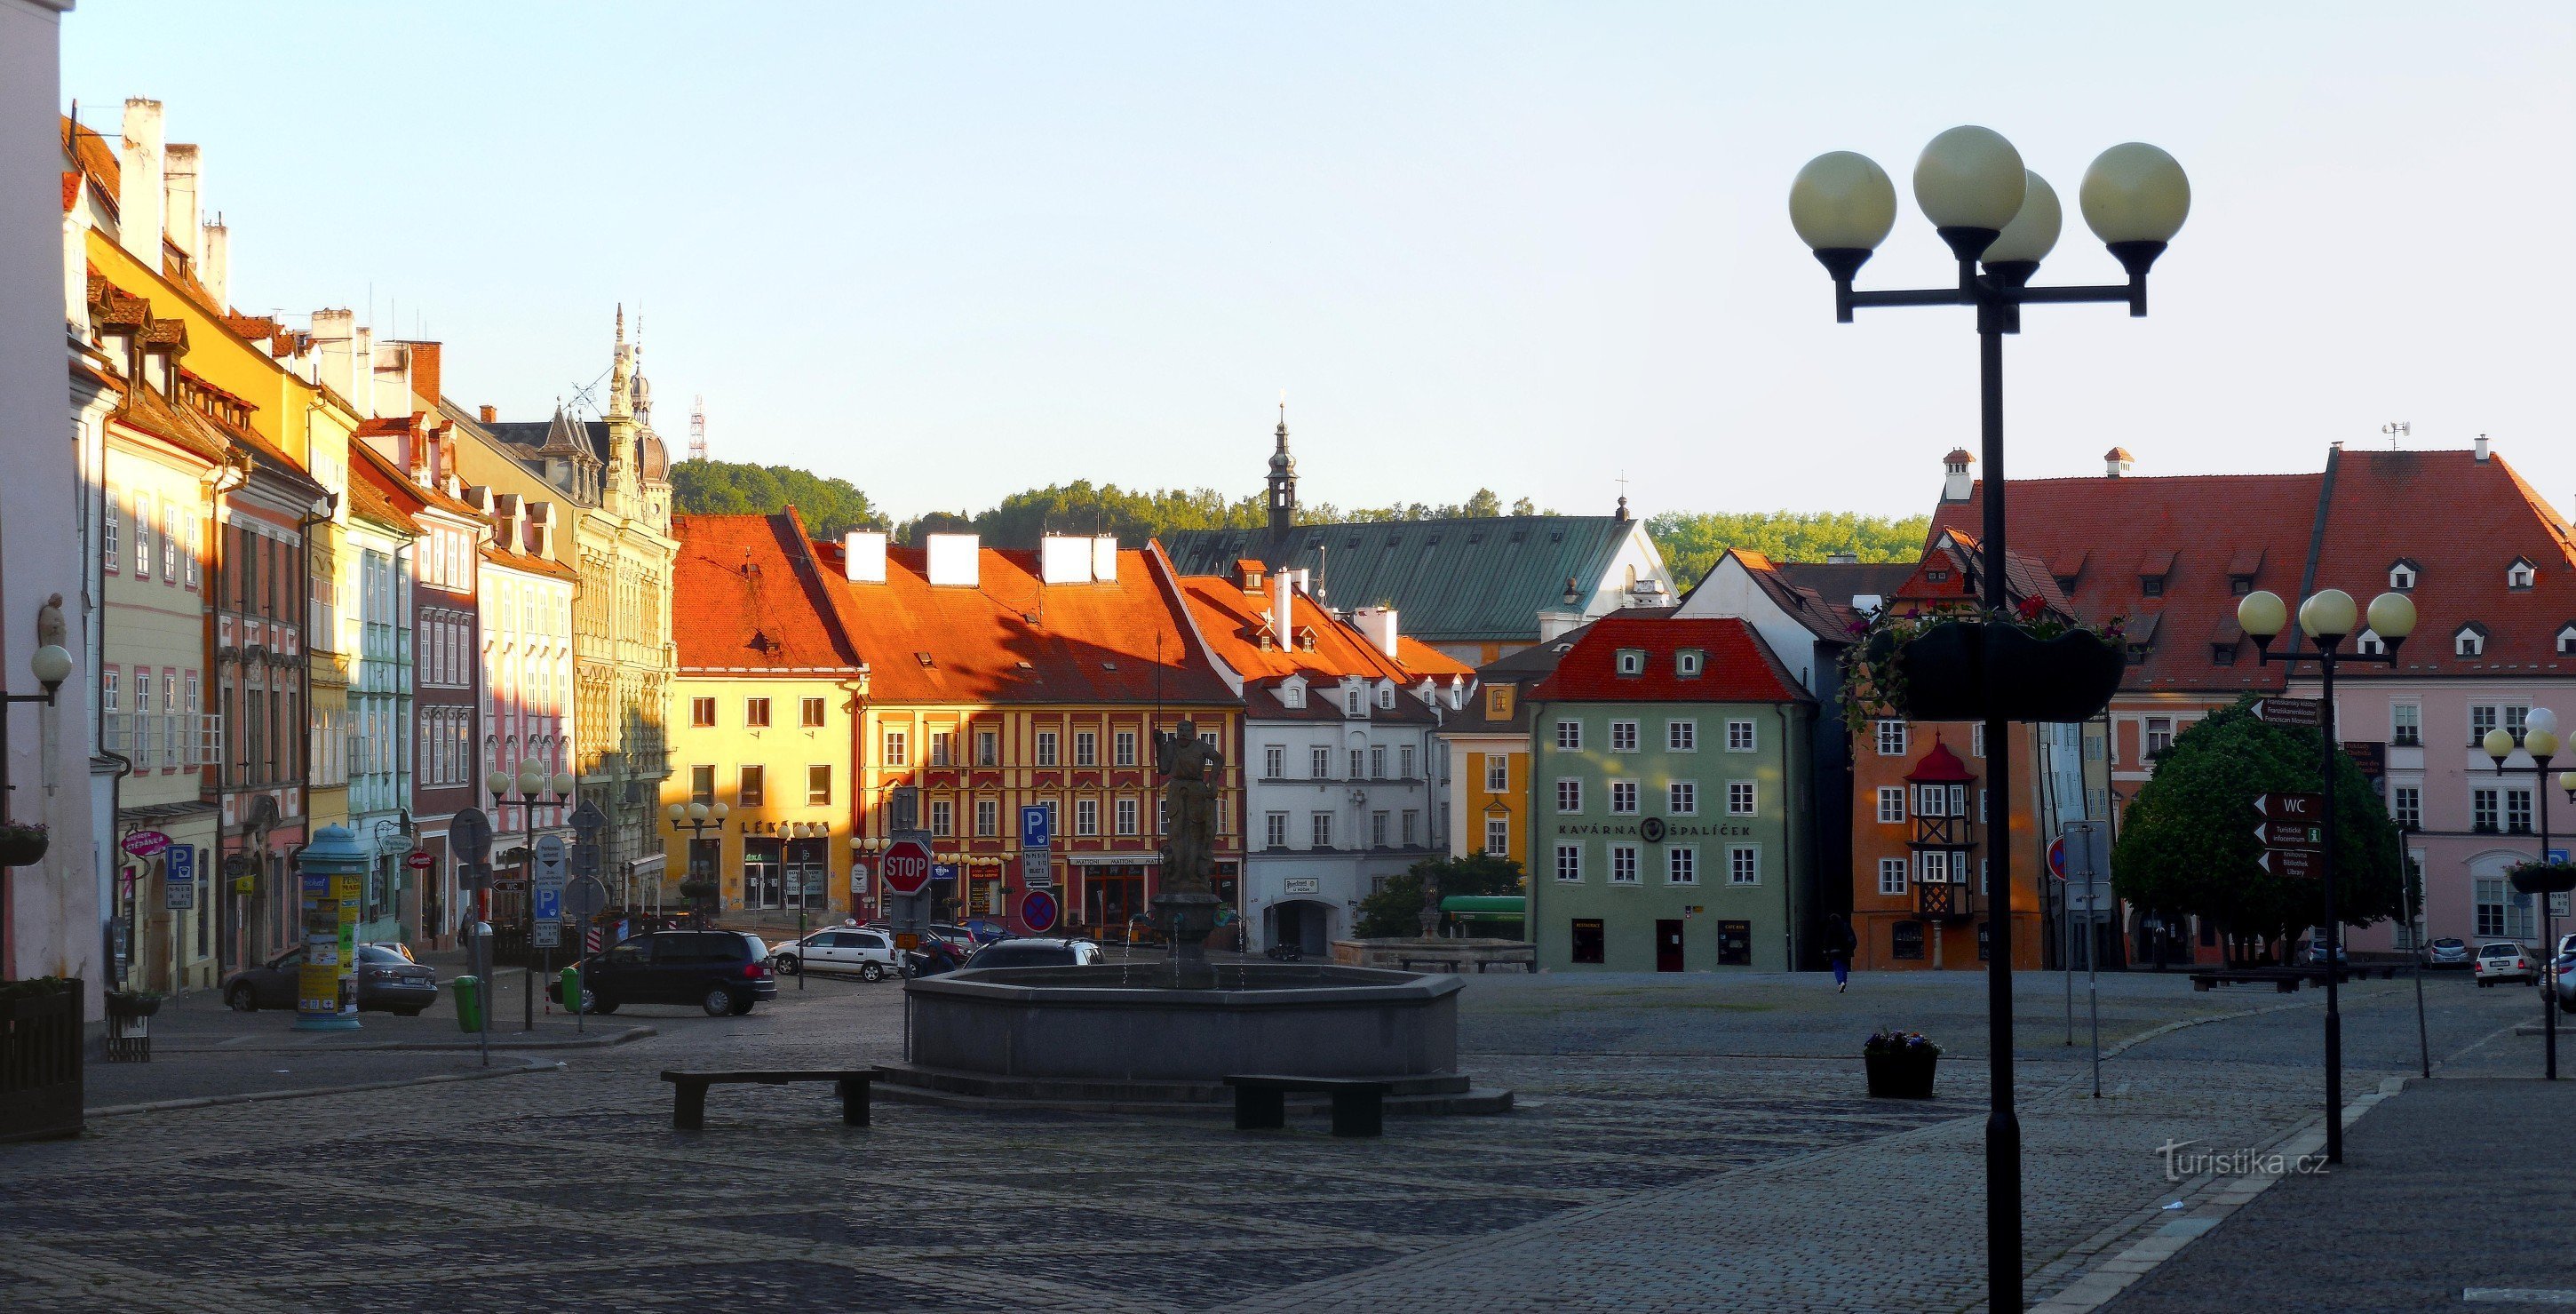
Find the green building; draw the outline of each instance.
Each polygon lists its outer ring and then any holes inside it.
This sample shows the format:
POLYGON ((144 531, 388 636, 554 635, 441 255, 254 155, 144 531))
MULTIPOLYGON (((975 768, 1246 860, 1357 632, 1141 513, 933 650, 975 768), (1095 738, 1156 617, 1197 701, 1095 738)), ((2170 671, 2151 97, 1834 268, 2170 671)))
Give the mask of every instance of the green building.
POLYGON ((1528 924, 1542 969, 1627 971, 1790 970, 1805 921, 1821 906, 1813 865, 1812 800, 1805 796, 1815 703, 1751 627, 1740 619, 1611 615, 1590 626, 1528 697, 1532 705, 1528 924))

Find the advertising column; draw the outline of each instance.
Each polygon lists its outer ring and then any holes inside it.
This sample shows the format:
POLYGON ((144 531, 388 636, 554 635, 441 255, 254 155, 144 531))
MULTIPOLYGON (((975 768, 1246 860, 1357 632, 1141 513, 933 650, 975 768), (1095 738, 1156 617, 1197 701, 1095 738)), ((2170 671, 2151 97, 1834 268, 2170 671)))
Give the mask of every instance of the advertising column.
POLYGON ((356 938, 358 914, 364 879, 373 859, 345 826, 324 826, 301 854, 297 872, 304 956, 298 975, 296 1030, 356 1030, 356 938))

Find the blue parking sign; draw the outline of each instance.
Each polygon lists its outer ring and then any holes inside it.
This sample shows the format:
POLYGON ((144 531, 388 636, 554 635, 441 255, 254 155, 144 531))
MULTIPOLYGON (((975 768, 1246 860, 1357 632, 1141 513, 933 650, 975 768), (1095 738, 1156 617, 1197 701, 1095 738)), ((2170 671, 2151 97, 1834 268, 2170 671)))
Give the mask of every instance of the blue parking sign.
POLYGON ((1051 846, 1051 810, 1042 805, 1024 805, 1021 809, 1020 846, 1042 848, 1051 846))

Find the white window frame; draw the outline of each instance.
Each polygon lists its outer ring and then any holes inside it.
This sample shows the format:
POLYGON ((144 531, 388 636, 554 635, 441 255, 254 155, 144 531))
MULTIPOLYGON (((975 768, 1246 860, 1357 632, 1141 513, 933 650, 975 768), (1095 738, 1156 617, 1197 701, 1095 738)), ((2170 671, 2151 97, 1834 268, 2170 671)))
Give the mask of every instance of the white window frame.
POLYGON ((1635 886, 1640 884, 1639 859, 1638 845, 1625 843, 1610 844, 1610 865, 1608 875, 1608 883, 1614 886, 1635 886))
POLYGON ((1696 753, 1696 721, 1692 719, 1674 719, 1667 722, 1667 752, 1696 753))
POLYGON ((1508 856, 1510 837, 1509 817, 1486 817, 1484 853, 1490 856, 1508 856))
POLYGON ((1904 786, 1878 786, 1876 819, 1879 824, 1902 824, 1908 820, 1907 792, 1904 786))
POLYGON ((1666 879, 1667 885, 1682 886, 1697 886, 1696 845, 1673 845, 1666 848, 1667 867, 1666 879))
POLYGON ((1639 802, 1640 792, 1638 782, 1629 780, 1614 780, 1609 783, 1609 804, 1610 814, 1616 816, 1638 815, 1640 810, 1639 802))
POLYGON ((1878 864, 1878 893, 1883 896, 1901 897, 1908 893, 1909 881, 1908 862, 1903 858, 1881 858, 1878 864))
POLYGON ((1906 755, 1909 740, 1908 723, 1900 720, 1881 719, 1875 723, 1875 745, 1878 755, 1884 757, 1902 757, 1906 755))
POLYGON ((1277 744, 1264 745, 1264 777, 1272 779, 1284 778, 1285 746, 1277 744))
POLYGON ((1555 747, 1561 751, 1581 751, 1583 747, 1582 723, 1578 720, 1558 720, 1555 729, 1555 747))
POLYGON ((1580 815, 1583 809, 1583 781, 1576 777, 1560 777, 1556 782, 1556 810, 1559 815, 1580 815))
POLYGON ((1580 883, 1582 879, 1581 845, 1574 843, 1558 843, 1555 848, 1555 878, 1561 883, 1580 883))
POLYGON ((1509 759, 1507 755, 1498 753, 1487 753, 1485 759, 1487 792, 1501 793, 1509 791, 1509 759))
POLYGON ((1674 780, 1667 783, 1667 814, 1673 816, 1697 816, 1696 793, 1696 782, 1691 780, 1674 780))
POLYGON ((1609 722, 1610 740, 1610 751, 1614 753, 1635 753, 1641 751, 1640 721, 1633 719, 1614 719, 1609 722))
POLYGON ((1760 846, 1756 845, 1730 845, 1728 849, 1728 883, 1730 887, 1757 886, 1761 884, 1760 846))
POLYGON ((1287 830, 1289 813, 1283 811, 1273 811, 1265 814, 1265 847, 1272 849, 1285 849, 1287 845, 1287 830))
POLYGON ((1727 721, 1727 751, 1751 753, 1758 750, 1758 727, 1755 721, 1748 719, 1727 721))
POLYGON ((1074 835, 1081 837, 1096 837, 1100 832, 1099 801, 1095 798, 1086 797, 1075 800, 1074 835))
POLYGON ((1752 816, 1758 814, 1758 792, 1757 781, 1732 781, 1728 782, 1727 813, 1731 816, 1752 816))

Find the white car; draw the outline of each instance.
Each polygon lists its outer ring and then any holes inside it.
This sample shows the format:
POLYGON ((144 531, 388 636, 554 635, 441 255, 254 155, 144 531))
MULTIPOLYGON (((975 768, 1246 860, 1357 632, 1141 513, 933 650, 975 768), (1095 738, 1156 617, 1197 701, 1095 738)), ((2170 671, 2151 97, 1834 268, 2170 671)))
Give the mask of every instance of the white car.
POLYGON ((2483 988, 2501 981, 2517 980, 2526 985, 2537 984, 2539 972, 2536 956, 2519 943, 2498 941, 2480 944, 2474 968, 2477 984, 2483 988))
POLYGON ((884 931, 851 927, 837 927, 811 933, 799 941, 786 941, 772 947, 770 959, 775 971, 791 976, 809 968, 820 971, 856 973, 864 981, 874 982, 899 973, 898 959, 890 936, 884 931))

